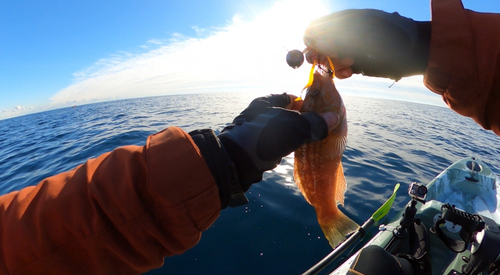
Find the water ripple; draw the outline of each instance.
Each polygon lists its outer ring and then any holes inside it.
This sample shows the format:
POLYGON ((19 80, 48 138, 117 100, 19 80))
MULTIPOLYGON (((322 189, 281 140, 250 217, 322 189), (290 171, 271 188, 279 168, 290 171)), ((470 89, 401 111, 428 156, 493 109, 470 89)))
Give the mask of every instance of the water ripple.
MULTIPOLYGON (((0 193, 4 194, 37 183, 44 178, 73 168, 86 160, 124 145, 144 145, 148 136, 170 126, 179 126, 188 131, 209 127, 219 132, 256 96, 242 93, 220 94, 181 95, 124 100, 67 108, 0 121, 0 193)), ((490 165, 493 171, 500 175, 500 138, 490 132, 483 130, 470 119, 462 117, 445 108, 404 102, 351 97, 345 97, 344 101, 348 112, 348 144, 343 156, 343 165, 348 185, 343 211, 357 222, 362 223, 386 200, 397 182, 402 183, 392 214, 401 208, 407 202, 406 188, 413 180, 426 183, 454 161, 466 156, 477 156, 490 165)), ((249 204, 242 207, 224 210, 214 225, 205 232, 198 246, 182 255, 165 259, 165 267, 148 274, 191 274, 196 273, 213 274, 296 274, 302 272, 328 253, 330 249, 317 223, 314 210, 302 197, 293 182, 293 154, 285 158, 276 170, 264 174, 264 181, 253 186, 248 193, 249 204)))

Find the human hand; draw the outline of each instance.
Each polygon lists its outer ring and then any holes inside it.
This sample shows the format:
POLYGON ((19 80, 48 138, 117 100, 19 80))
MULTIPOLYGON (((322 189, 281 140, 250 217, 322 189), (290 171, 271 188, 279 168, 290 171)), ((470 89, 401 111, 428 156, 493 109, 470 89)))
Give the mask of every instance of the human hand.
POLYGON ((339 124, 339 117, 334 113, 326 113, 319 115, 311 112, 301 114, 299 111, 303 102, 292 95, 282 94, 258 98, 252 101, 248 107, 228 126, 224 128, 217 137, 214 131, 209 129, 196 130, 189 133, 204 159, 218 187, 222 208, 239 206, 249 202, 244 193, 250 188, 251 184, 261 181, 263 172, 275 168, 280 162, 282 158, 298 148, 302 144, 326 138, 327 134, 339 124))
POLYGON ((430 41, 430 22, 417 22, 401 16, 397 13, 387 13, 383 11, 368 9, 360 10, 346 10, 330 14, 312 21, 305 32, 304 41, 310 51, 305 55, 310 64, 314 59, 327 67, 326 57, 330 57, 335 67, 335 75, 339 78, 348 78, 354 73, 360 73, 370 76, 384 77, 398 80, 405 76, 423 74, 427 67, 428 56, 430 41))
POLYGON ((302 113, 298 112, 303 101, 297 101, 295 96, 284 94, 258 98, 252 101, 248 107, 238 116, 234 120, 232 124, 224 128, 218 136, 230 158, 234 162, 243 191, 247 191, 253 183, 261 181, 263 172, 275 168, 280 162, 282 158, 295 150, 302 144, 326 138, 329 130, 333 130, 339 124, 339 117, 333 113, 327 113, 320 115, 313 113, 302 113))

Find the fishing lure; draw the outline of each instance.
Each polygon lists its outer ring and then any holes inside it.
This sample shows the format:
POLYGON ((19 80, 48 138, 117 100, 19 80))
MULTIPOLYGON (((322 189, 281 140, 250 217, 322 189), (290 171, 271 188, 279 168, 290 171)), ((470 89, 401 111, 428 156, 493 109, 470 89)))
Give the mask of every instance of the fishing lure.
MULTIPOLYGON (((308 81, 306 85, 302 91, 306 89, 311 86, 314 80, 314 73, 316 68, 320 69, 329 73, 332 79, 335 77, 335 69, 332 61, 330 57, 326 57, 330 68, 324 68, 318 60, 319 60, 318 56, 316 52, 308 52, 307 47, 304 51, 296 50, 289 51, 286 57, 287 64, 291 67, 295 69, 300 67, 303 63, 304 59, 304 53, 307 53, 308 62, 311 58, 313 62, 311 69, 309 73, 309 77, 308 81)), ((296 102, 303 99, 299 97, 295 99, 296 102)))

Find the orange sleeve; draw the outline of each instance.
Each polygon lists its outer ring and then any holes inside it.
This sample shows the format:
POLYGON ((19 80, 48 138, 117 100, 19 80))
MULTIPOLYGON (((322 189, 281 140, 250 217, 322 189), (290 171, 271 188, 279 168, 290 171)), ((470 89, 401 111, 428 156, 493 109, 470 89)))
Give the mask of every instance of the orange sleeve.
POLYGON ((490 129, 500 136, 500 14, 480 13, 464 9, 460 0, 432 0, 432 33, 428 68, 425 74, 424 83, 430 90, 441 95, 446 103, 459 114, 470 117, 486 129, 490 129))
POLYGON ((148 138, 147 145, 122 147, 91 160, 73 170, 45 179, 36 186, 29 187, 0 197, 0 274, 139 274, 162 265, 164 257, 182 253, 196 244, 205 230, 213 223, 220 213, 220 203, 217 186, 207 166, 191 138, 179 128, 171 127, 148 138))

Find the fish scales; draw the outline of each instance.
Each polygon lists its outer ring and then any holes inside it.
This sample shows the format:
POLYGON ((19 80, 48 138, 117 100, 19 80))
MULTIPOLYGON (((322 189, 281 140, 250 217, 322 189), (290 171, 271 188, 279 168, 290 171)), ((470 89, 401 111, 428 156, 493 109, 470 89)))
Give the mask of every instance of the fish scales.
POLYGON ((297 184, 306 201, 315 208, 319 224, 332 247, 336 246, 345 239, 345 235, 357 229, 358 225, 339 210, 337 204, 343 204, 346 184, 341 161, 342 155, 345 149, 347 140, 347 125, 346 112, 341 98, 330 75, 316 72, 312 84, 308 89, 301 110, 303 112, 313 111, 317 113, 334 112, 339 116, 340 123, 334 130, 330 131, 326 139, 303 145, 295 151, 294 177, 297 184))

